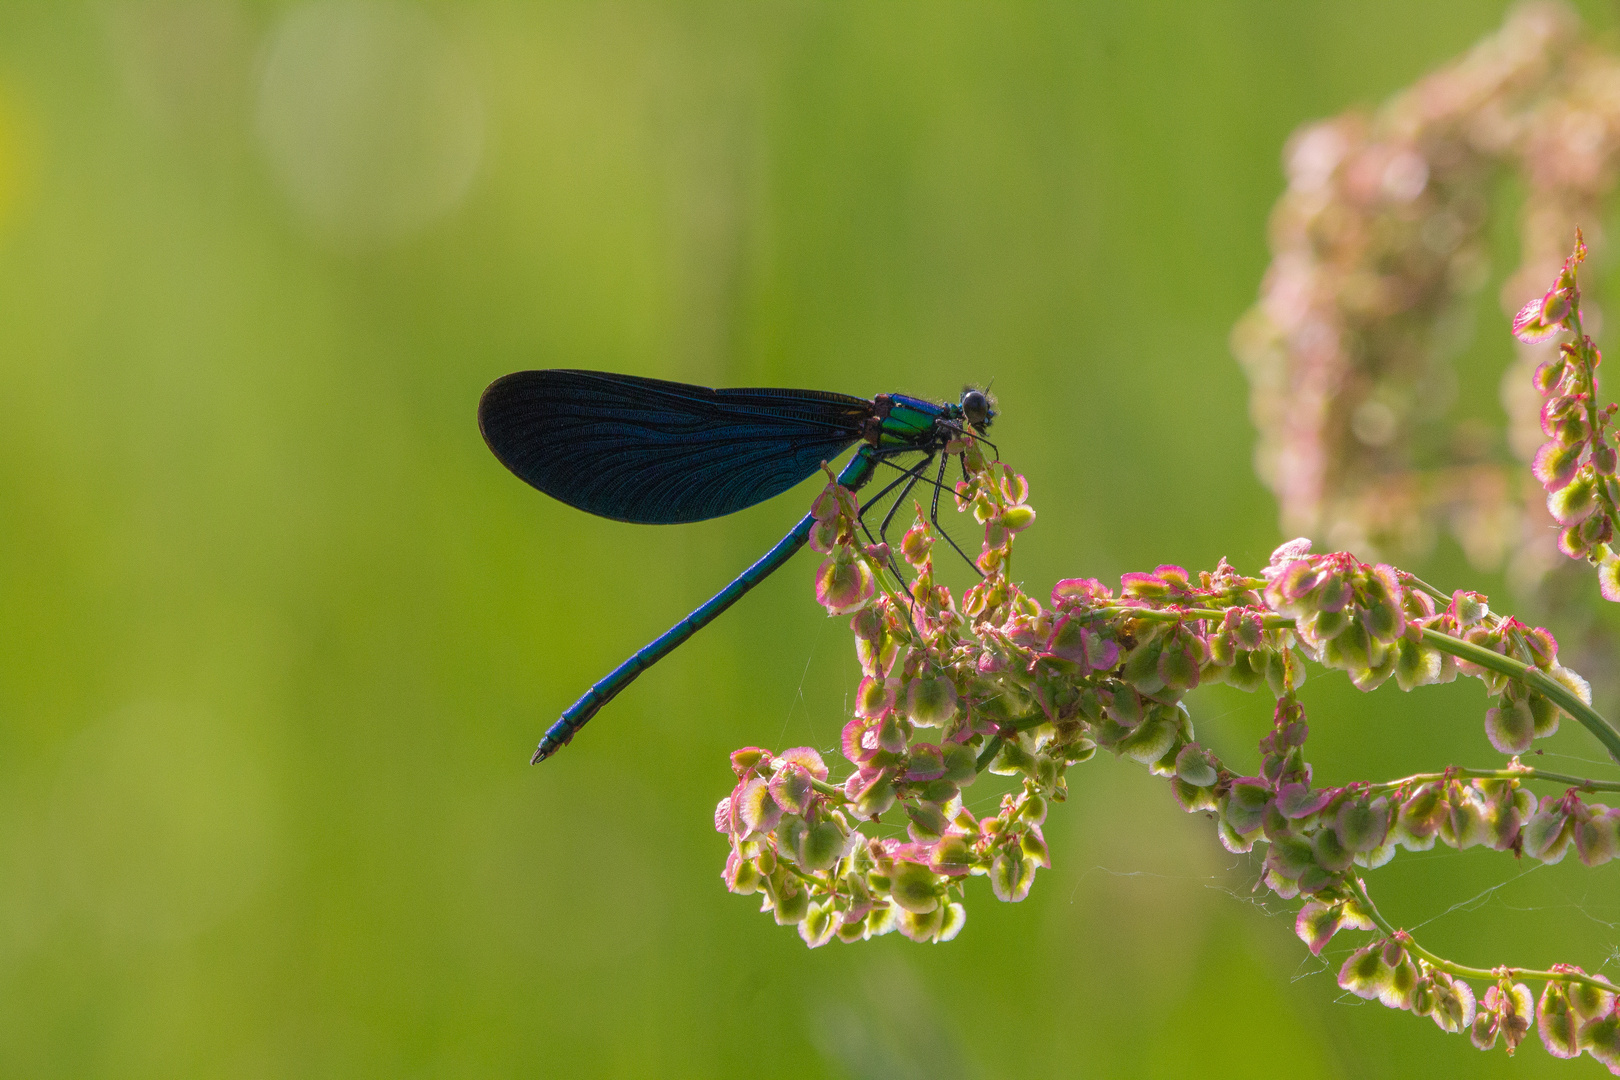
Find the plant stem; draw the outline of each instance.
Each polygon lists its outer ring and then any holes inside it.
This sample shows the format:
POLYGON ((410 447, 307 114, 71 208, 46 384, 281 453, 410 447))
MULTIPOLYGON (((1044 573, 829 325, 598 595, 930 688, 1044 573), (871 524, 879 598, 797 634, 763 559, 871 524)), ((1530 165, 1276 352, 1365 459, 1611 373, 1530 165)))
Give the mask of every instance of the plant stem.
POLYGON ((841 787, 812 777, 810 782, 813 789, 824 795, 837 798, 841 802, 848 802, 841 787))
POLYGON ((1455 767, 1439 772, 1421 773, 1394 780, 1369 784, 1368 791, 1391 790, 1408 785, 1459 778, 1530 780, 1561 784, 1586 792, 1601 791, 1620 791, 1620 781, 1602 781, 1543 770, 1526 766, 1516 768, 1486 769, 1455 767))
MULTIPOLYGON (((1467 641, 1432 629, 1424 629, 1422 640, 1442 652, 1519 680, 1549 699, 1586 728, 1602 743, 1616 761, 1620 763, 1620 732, 1565 685, 1533 666, 1467 641)), ((1187 607, 1167 609, 1110 606, 1099 609, 1099 613, 1148 621, 1173 622, 1188 620, 1219 620, 1225 617, 1224 610, 1187 607)), ((1263 617, 1263 626, 1268 629, 1293 628, 1294 620, 1285 616, 1269 615, 1263 617)))
MULTIPOLYGON (((1528 978, 1546 982, 1557 981, 1580 983, 1613 993, 1620 993, 1620 987, 1602 978, 1581 973, 1511 967, 1488 969, 1470 967, 1447 960, 1420 946, 1407 932, 1404 936, 1405 947, 1431 967, 1457 977, 1494 981, 1501 978, 1528 978)), ((1362 878, 1348 874, 1346 879, 1365 913, 1386 935, 1393 937, 1402 933, 1381 914, 1373 902, 1362 878)))
MULTIPOLYGON (((1571 298, 1571 310, 1565 324, 1575 333, 1575 348, 1579 356, 1579 392, 1584 394, 1584 409, 1588 426, 1587 449, 1586 453, 1588 462, 1593 460, 1592 452, 1605 437, 1600 420, 1600 410, 1597 401, 1597 384, 1594 343, 1585 335, 1580 314, 1580 293, 1577 287, 1571 298)), ((1612 522, 1616 522, 1617 510, 1609 482, 1598 482, 1596 492, 1603 506, 1601 512, 1612 522)))
POLYGON ((1620 763, 1620 733, 1589 705, 1562 683, 1531 665, 1442 632, 1426 629, 1422 639, 1436 648, 1453 656, 1517 679, 1551 700, 1590 731, 1605 747, 1616 761, 1620 763))

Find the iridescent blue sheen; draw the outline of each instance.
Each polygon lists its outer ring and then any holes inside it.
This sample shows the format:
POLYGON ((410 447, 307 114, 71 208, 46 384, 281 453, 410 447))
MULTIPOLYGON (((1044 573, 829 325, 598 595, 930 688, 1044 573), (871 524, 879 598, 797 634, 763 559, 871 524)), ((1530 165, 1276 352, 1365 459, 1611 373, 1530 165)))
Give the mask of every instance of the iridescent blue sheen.
MULTIPOLYGON (((619 374, 571 370, 522 371, 500 378, 485 391, 479 406, 479 424, 490 450, 519 478, 565 503, 598 515, 628 522, 666 524, 703 520, 743 509, 792 487, 859 441, 862 445, 837 477, 842 486, 857 490, 871 479, 881 461, 906 453, 923 453, 925 463, 903 471, 898 483, 923 479, 922 469, 954 439, 980 432, 994 415, 984 394, 968 390, 960 403, 939 404, 895 393, 871 400, 820 391, 783 389, 716 389, 619 374)), ((815 518, 807 515, 776 545, 717 594, 597 682, 545 733, 532 760, 537 763, 561 748, 603 706, 633 680, 718 615, 789 559, 808 539, 815 518)))

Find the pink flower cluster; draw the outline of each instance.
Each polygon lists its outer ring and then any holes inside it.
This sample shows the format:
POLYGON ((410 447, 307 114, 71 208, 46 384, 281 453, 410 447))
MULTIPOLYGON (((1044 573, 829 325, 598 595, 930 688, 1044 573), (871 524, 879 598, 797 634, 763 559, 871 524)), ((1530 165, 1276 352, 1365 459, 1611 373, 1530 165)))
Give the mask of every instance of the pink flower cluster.
POLYGON ((1530 588, 1559 563, 1540 496, 1502 451, 1528 459, 1540 440, 1530 374, 1551 346, 1527 344, 1502 383, 1509 423, 1455 415, 1457 357, 1469 344, 1477 294, 1490 278, 1488 224, 1503 178, 1516 174, 1526 192, 1519 228, 1523 263, 1502 289, 1507 313, 1555 273, 1575 225, 1603 220, 1603 201, 1620 175, 1620 55, 1584 40, 1579 17, 1563 3, 1531 2, 1514 7, 1500 30, 1370 114, 1355 111, 1300 129, 1284 151, 1288 187, 1271 216, 1271 262, 1257 304, 1235 326, 1231 345, 1249 375, 1260 473, 1279 499, 1282 527, 1372 559, 1421 556, 1442 530, 1449 531, 1476 567, 1492 570, 1507 560, 1517 587, 1530 588))
MULTIPOLYGON (((763 908, 811 945, 862 940, 897 930, 917 942, 946 942, 963 930, 970 880, 986 876, 997 899, 1022 901, 1051 856, 1042 830, 1049 808, 1067 797, 1067 771, 1105 749, 1167 780, 1183 809, 1209 815, 1225 848, 1245 853, 1262 844, 1261 882, 1281 898, 1306 897, 1296 929, 1315 952, 1343 929, 1383 933, 1344 965, 1340 983, 1356 993, 1431 1017, 1447 1031, 1469 1030, 1481 1046, 1518 1043, 1535 1018, 1534 1004, 1520 983, 1499 980, 1477 1001, 1465 978, 1481 974, 1437 958, 1379 919, 1359 876, 1407 850, 1480 847, 1555 862, 1571 851, 1588 867, 1620 856, 1620 812, 1582 797, 1620 784, 1545 775, 1513 758, 1502 769, 1449 769, 1395 780, 1316 788, 1305 752, 1310 727, 1296 691, 1313 661, 1370 690, 1392 677, 1404 691, 1465 676, 1480 678, 1494 696, 1484 722, 1492 746, 1518 755, 1569 712, 1618 751, 1620 736, 1592 711, 1585 682, 1558 662, 1558 644, 1547 631, 1492 613, 1485 596, 1461 590, 1447 597, 1390 565, 1364 563, 1344 552, 1313 554, 1304 539, 1279 546, 1260 575, 1244 575, 1225 562, 1197 575, 1175 565, 1124 575, 1117 591, 1092 578, 1064 579, 1040 602, 1008 574, 1014 540, 1034 520, 1025 479, 969 448, 955 503, 982 527, 981 580, 957 597, 934 579, 932 530, 919 518, 897 547, 910 581, 886 546, 860 544, 855 498, 833 483, 817 501, 817 597, 830 614, 849 617, 862 676, 839 748, 850 769, 836 780, 819 750, 743 748, 731 756, 735 787, 717 808, 715 826, 730 842, 723 881, 733 893, 761 895, 763 908), (1274 720, 1252 773, 1230 767, 1196 739, 1185 696, 1207 679, 1276 696, 1274 720), (992 815, 969 812, 963 792, 1005 777, 992 815), (1527 784, 1560 779, 1567 789, 1537 801, 1527 784)), ((1571 970, 1547 979, 1571 1047, 1603 1054, 1612 1001, 1586 992, 1611 985, 1571 970)))
POLYGON ((1583 328, 1577 270, 1588 252, 1578 229, 1575 247, 1550 290, 1524 306, 1513 319, 1513 333, 1525 343, 1540 343, 1565 330, 1576 335, 1536 369, 1532 382, 1544 400, 1540 414, 1541 432, 1546 438, 1534 455, 1531 472, 1546 490, 1548 511, 1561 527, 1557 546, 1565 555, 1586 560, 1598 566, 1601 593, 1609 601, 1620 601, 1620 559, 1612 551, 1620 498, 1620 483, 1615 478, 1619 460, 1612 426, 1617 405, 1597 406, 1597 369, 1602 356, 1583 328))

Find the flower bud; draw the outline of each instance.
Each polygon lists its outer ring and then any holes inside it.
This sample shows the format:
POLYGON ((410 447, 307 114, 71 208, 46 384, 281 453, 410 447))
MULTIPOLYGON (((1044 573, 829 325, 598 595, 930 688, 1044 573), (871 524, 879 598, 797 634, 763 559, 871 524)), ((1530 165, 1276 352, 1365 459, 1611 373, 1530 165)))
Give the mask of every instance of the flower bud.
POLYGON ((943 811, 937 806, 931 804, 906 802, 902 805, 909 819, 908 834, 913 841, 919 843, 931 843, 939 840, 944 834, 948 826, 948 821, 943 811))
POLYGON ((903 910, 898 915, 898 927, 903 935, 914 942, 923 943, 936 940, 943 928, 945 911, 941 908, 937 907, 925 913, 919 913, 903 910))
POLYGON ((1591 688, 1586 679, 1571 669, 1555 664, 1547 671, 1548 675, 1565 686, 1578 699, 1588 706, 1592 704, 1591 688))
POLYGON ((774 801, 787 812, 801 815, 807 810, 814 793, 809 772, 803 766, 790 762, 779 769, 768 785, 774 801))
POLYGON ((989 875, 994 895, 1003 902, 1019 902, 1026 898, 1035 878, 1036 864, 1024 856, 1021 847, 1000 847, 993 858, 989 875))
POLYGON ((1297 880, 1308 871, 1317 866, 1315 852, 1310 841, 1305 838, 1283 832, 1270 832, 1270 846, 1265 861, 1266 867, 1287 879, 1297 880))
POLYGON ((770 751, 757 747, 747 747, 734 751, 730 756, 730 763, 735 774, 741 778, 758 769, 769 764, 771 757, 770 751))
POLYGON ((1605 514, 1595 513, 1579 525, 1581 542, 1584 549, 1589 549, 1601 544, 1608 544, 1613 538, 1613 523, 1605 514))
POLYGON ((1162 684, 1174 690, 1188 690, 1198 686, 1200 669, 1207 655, 1202 639, 1189 632, 1179 631, 1170 636, 1160 654, 1157 666, 1157 675, 1162 684))
POLYGON ((1116 752, 1144 764, 1152 763, 1163 757, 1171 748, 1176 740, 1177 728, 1175 723, 1155 710, 1154 716, 1145 720, 1114 746, 1116 752))
POLYGON ((806 830, 799 838, 796 852, 800 867, 808 872, 815 873, 831 869, 842 855, 846 839, 842 830, 831 821, 822 821, 806 830))
POLYGON ((830 905, 815 904, 809 907, 805 917, 799 924, 799 934, 809 948, 816 948, 829 942, 839 926, 830 905))
POLYGON ((911 746, 904 779, 913 782, 928 782, 940 779, 945 774, 941 748, 929 743, 918 743, 911 746))
POLYGON ((897 795, 893 780, 885 771, 873 776, 871 780, 860 788, 855 798, 855 809, 860 816, 867 819, 876 818, 894 805, 897 795))
POLYGON ((1317 831, 1311 838, 1311 849, 1315 865, 1325 870, 1336 873, 1347 869, 1352 864, 1354 853, 1343 846, 1335 830, 1323 828, 1317 831))
POLYGON ((1617 467, 1617 455, 1615 447, 1604 438, 1595 443, 1591 452, 1591 461, 1596 472, 1605 476, 1610 476, 1615 474, 1617 467))
POLYGON ((812 505, 812 515, 819 521, 833 520, 840 517, 852 519, 858 515, 859 505, 852 491, 834 482, 828 484, 812 505))
POLYGON ((898 927, 898 916, 902 913, 899 907, 891 903, 885 903, 876 907, 866 916, 864 936, 870 938, 880 937, 889 933, 898 927))
POLYGON ((1537 1008, 1537 1024, 1542 1043, 1553 1057, 1568 1059, 1576 1057, 1581 1053, 1579 1035, 1582 1019, 1571 1009, 1565 983, 1551 979, 1545 986, 1537 1008))
MULTIPOLYGON (((1566 990, 1571 1009, 1584 1020, 1590 1020, 1609 1013, 1613 1010, 1616 1000, 1616 994, 1585 983, 1571 983, 1566 990)), ((1581 968, 1572 965, 1567 968, 1571 973, 1584 974, 1581 968)))
POLYGON ((1429 685, 1439 682, 1442 668, 1442 655, 1439 651, 1408 639, 1403 638, 1395 647, 1395 658, 1394 677, 1402 691, 1409 691, 1418 686, 1429 685))
POLYGON ((1455 1033, 1474 1024, 1476 1013, 1475 997, 1471 985, 1444 972, 1430 972, 1429 980, 1430 992, 1433 997, 1433 1005, 1428 1013, 1443 1031, 1455 1033))
POLYGON ((1585 1023, 1581 1035, 1584 1049, 1613 1073, 1620 1074, 1620 1010, 1614 1010, 1603 1016, 1585 1023))
POLYGON ((1598 866, 1620 854, 1620 811, 1612 811, 1601 804, 1590 804, 1587 808, 1588 814, 1577 820, 1574 826, 1574 844, 1581 862, 1588 867, 1598 866))
POLYGON ((972 747, 958 743, 947 743, 942 749, 942 759, 945 770, 943 778, 959 787, 967 787, 977 778, 977 755, 972 747))
POLYGON ((1363 796, 1349 799, 1341 804, 1335 819, 1334 829, 1346 850, 1357 853, 1370 851, 1382 845, 1389 829, 1391 816, 1388 799, 1382 796, 1370 798, 1363 796))
POLYGON ((772 879, 772 904, 777 925, 793 925, 803 921, 809 912, 810 902, 809 892, 790 877, 784 876, 780 886, 775 886, 775 879, 772 879))
POLYGON ((1001 517, 1002 523, 1007 530, 1013 533, 1021 532, 1032 524, 1036 516, 1035 511, 1027 505, 1011 506, 1004 510, 1001 517))
POLYGON ((939 878, 925 866, 910 862, 900 862, 891 878, 890 894, 895 903, 906 911, 920 914, 934 911, 939 905, 941 888, 939 878))
POLYGON ((1032 775, 1035 768, 1035 757, 1015 738, 1010 738, 1004 741, 989 765, 989 770, 992 774, 1007 776, 1019 774, 1032 775))
MULTIPOLYGON (((1505 982, 1490 990, 1498 990, 1496 1006, 1498 1028, 1510 1055, 1514 1052, 1534 1021, 1534 1000, 1527 986, 1522 983, 1515 983, 1508 986, 1505 982)), ((1487 995, 1487 1004, 1491 1003, 1489 989, 1487 995)))
POLYGON ((1172 595, 1172 585, 1159 575, 1142 572, 1129 572, 1121 575, 1121 593, 1123 597, 1138 599, 1154 602, 1168 601, 1172 595))
POLYGON ((789 748, 777 756, 778 760, 795 764, 805 769, 814 780, 825 781, 829 775, 827 767, 818 751, 808 746, 789 748))
POLYGON ((1620 560, 1611 556, 1603 561, 1599 568, 1599 579, 1600 593, 1604 599, 1613 602, 1620 601, 1620 560))
POLYGON ((1023 475, 1008 473, 1002 477, 999 486, 1005 501, 1010 504, 1020 504, 1027 500, 1029 493, 1029 485, 1027 480, 1023 475))
POLYGON ((1523 854, 1549 864, 1556 863, 1563 858, 1573 837, 1573 820, 1565 813, 1560 800, 1549 797, 1543 800, 1542 806, 1521 829, 1523 854))
POLYGON ((1231 667, 1222 670, 1221 677, 1227 684, 1245 692, 1253 692, 1266 683, 1270 652, 1265 650, 1238 653, 1231 667))
POLYGON ((906 562, 915 567, 920 568, 928 561, 934 541, 927 527, 920 521, 904 534, 901 544, 901 553, 906 562))
POLYGON ((837 546, 840 529, 837 519, 830 520, 817 520, 812 527, 808 539, 808 543, 812 550, 825 554, 830 552, 837 546))
POLYGON ((741 858, 734 850, 728 858, 725 870, 722 876, 728 891, 741 895, 749 895, 758 891, 761 881, 761 877, 754 863, 750 860, 741 858))
POLYGON ((1355 951, 1342 965, 1338 977, 1339 986, 1361 998, 1370 999, 1378 997, 1390 983, 1393 973, 1383 959, 1382 942, 1373 942, 1355 951))
POLYGON ((952 680, 942 675, 924 675, 912 680, 907 691, 907 713, 912 722, 919 727, 941 727, 956 714, 958 699, 957 690, 952 680))
POLYGON ((1518 340, 1527 344, 1537 344, 1555 335, 1562 328, 1558 321, 1548 321, 1544 316, 1547 309, 1547 299, 1555 295, 1556 290, 1543 297, 1534 299, 1526 303, 1515 315, 1511 323, 1511 331, 1518 340))
POLYGON ((1566 526, 1582 522, 1598 508, 1597 487, 1594 475, 1588 469, 1579 471, 1571 482, 1560 489, 1552 491, 1547 498, 1548 510, 1558 523, 1566 526))
POLYGON ((741 793, 733 798, 733 806, 741 825, 744 838, 762 835, 773 830, 782 815, 782 809, 771 796, 767 781, 757 777, 743 786, 741 793))
POLYGON ((1144 636, 1126 657, 1119 678, 1145 695, 1154 693, 1165 685, 1159 674, 1159 660, 1164 648, 1164 640, 1158 636, 1144 636))
POLYGON ((1322 576, 1319 583, 1311 593, 1309 599, 1318 611, 1328 613, 1341 612, 1352 603, 1355 597, 1354 587, 1341 573, 1329 572, 1322 576))
POLYGON ((1393 568, 1383 563, 1373 567, 1366 580, 1367 606, 1363 609, 1362 619, 1370 635, 1374 640, 1387 644, 1394 642, 1404 632, 1406 619, 1402 610, 1403 592, 1393 568))
POLYGON ((1260 778, 1238 778, 1232 785, 1223 800, 1221 812, 1222 818, 1237 834, 1249 834, 1260 828, 1264 812, 1271 796, 1270 788, 1260 778))
POLYGON ((1568 361, 1561 351, 1551 360, 1544 362, 1537 367, 1532 378, 1533 384, 1542 395, 1546 396, 1556 391, 1568 367, 1568 361))
POLYGON ((1525 632, 1522 639, 1532 654, 1532 662, 1538 667, 1546 671, 1552 667, 1558 653, 1558 642, 1548 630, 1538 627, 1525 632))
POLYGON ((1218 778, 1217 770, 1218 762, 1208 750, 1195 743, 1191 743, 1181 749, 1176 759, 1176 775, 1191 785, 1198 788, 1205 788, 1213 786, 1218 778))
POLYGON ((1452 595, 1451 611, 1460 629, 1468 629, 1491 614, 1486 597, 1476 592, 1459 590, 1452 595))
POLYGON ((761 887, 766 887, 768 883, 767 879, 777 871, 778 861, 773 848, 768 845, 756 843, 746 843, 742 845, 743 853, 747 855, 751 847, 754 851, 753 860, 762 878, 761 887))
MULTIPOLYGON (((1404 951, 1397 949, 1401 954, 1399 959, 1392 964, 1390 980, 1379 995, 1379 999, 1386 1007, 1400 1009, 1411 1009, 1419 976, 1417 967, 1409 956, 1404 955, 1404 951)), ((1386 945, 1385 962, 1389 964, 1392 950, 1386 945)))
POLYGON ((1314 649, 1335 638, 1349 626, 1354 612, 1341 608, 1333 611, 1317 610, 1299 618, 1297 628, 1301 640, 1314 649))
POLYGON ((1312 790, 1308 783, 1286 783, 1279 786, 1276 792, 1274 805, 1284 818, 1294 821, 1310 818, 1328 806, 1339 794, 1338 789, 1328 788, 1312 790))
POLYGON ((1556 491, 1575 478, 1575 472, 1581 465, 1581 444, 1569 444, 1556 439, 1548 439, 1537 451, 1528 469, 1547 491, 1556 491))
POLYGON ((1323 643, 1319 659, 1324 666, 1349 672, 1355 672, 1365 668, 1371 663, 1373 643, 1360 619, 1351 621, 1337 636, 1323 643))
POLYGON ((857 558, 845 547, 838 547, 817 571, 815 587, 817 600, 833 615, 850 613, 868 604, 875 594, 875 579, 870 568, 864 560, 857 558))
POLYGON ((1331 904, 1312 899, 1302 906, 1296 918, 1295 933, 1308 947, 1313 955, 1319 955, 1334 935, 1344 924, 1340 919, 1345 907, 1341 904, 1331 904))
POLYGON ((1087 664, 1086 639, 1085 626, 1081 619, 1071 616, 1064 616, 1055 623, 1052 634, 1046 645, 1047 652, 1056 658, 1080 664, 1087 664))
POLYGON ((855 712, 855 717, 866 718, 882 717, 890 714, 896 703, 898 680, 880 678, 868 676, 862 680, 857 689, 855 712))
POLYGON ((1588 543, 1584 535, 1583 525, 1565 527, 1560 531, 1557 543, 1560 552, 1569 558, 1576 559, 1585 557, 1588 550, 1588 543))
POLYGON ((1306 680, 1306 672, 1303 664, 1291 649, 1280 648, 1265 652, 1266 659, 1265 678, 1274 695, 1281 697, 1290 690, 1303 686, 1306 680))
POLYGON ((1033 825, 1024 832, 1019 841, 1020 849, 1027 860, 1033 865, 1048 868, 1052 867, 1048 847, 1038 825, 1033 825))
POLYGON ((1523 700, 1508 701, 1505 696, 1497 699, 1497 705, 1487 710, 1485 718, 1485 731, 1494 748, 1505 754, 1525 754, 1530 748, 1535 734, 1536 722, 1529 704, 1523 700))
POLYGON ((1544 738, 1548 735, 1558 735, 1558 717, 1563 716, 1562 711, 1549 699, 1534 692, 1528 699, 1529 713, 1536 723, 1536 738, 1544 738))
POLYGON ((1483 843, 1488 839, 1489 831, 1486 819, 1486 809, 1477 789, 1469 785, 1453 784, 1447 793, 1445 815, 1441 818, 1438 836, 1447 844, 1460 850, 1483 843))

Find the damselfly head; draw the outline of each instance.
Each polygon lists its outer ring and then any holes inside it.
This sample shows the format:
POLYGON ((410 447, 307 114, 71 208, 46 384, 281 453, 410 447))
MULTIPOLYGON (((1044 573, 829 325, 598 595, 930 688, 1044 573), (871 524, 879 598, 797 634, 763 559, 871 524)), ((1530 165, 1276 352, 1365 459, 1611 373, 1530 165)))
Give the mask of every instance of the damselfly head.
POLYGON ((968 386, 963 392, 960 402, 960 407, 964 418, 975 428, 981 430, 988 427, 996 414, 994 399, 987 392, 968 386))

